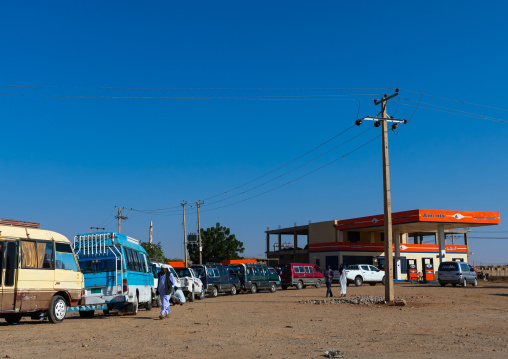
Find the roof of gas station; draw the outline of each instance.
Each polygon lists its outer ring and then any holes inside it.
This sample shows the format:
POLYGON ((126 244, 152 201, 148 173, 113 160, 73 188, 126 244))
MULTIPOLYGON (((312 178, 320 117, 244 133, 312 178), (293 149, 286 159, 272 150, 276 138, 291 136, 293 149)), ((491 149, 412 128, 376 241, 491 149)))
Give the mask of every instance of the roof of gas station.
MULTIPOLYGON (((499 212, 461 211, 440 210, 416 209, 412 210, 392 213, 392 227, 397 229, 402 233, 431 233, 437 231, 437 225, 443 225, 446 231, 455 230, 461 228, 497 225, 501 222, 499 212)), ((335 226, 337 230, 374 232, 384 232, 384 214, 335 221, 335 226)), ((275 229, 264 231, 268 234, 295 235, 308 235, 309 231, 309 225, 299 226, 275 229)))
MULTIPOLYGON (((460 228, 496 225, 500 223, 500 217, 499 212, 454 211, 444 210, 415 209, 414 210, 392 213, 392 226, 404 233, 427 232, 435 232, 438 225, 443 225, 445 230, 451 230, 460 228)), ((355 231, 382 232, 384 229, 384 214, 379 215, 349 219, 337 221, 335 225, 337 230, 355 231)))

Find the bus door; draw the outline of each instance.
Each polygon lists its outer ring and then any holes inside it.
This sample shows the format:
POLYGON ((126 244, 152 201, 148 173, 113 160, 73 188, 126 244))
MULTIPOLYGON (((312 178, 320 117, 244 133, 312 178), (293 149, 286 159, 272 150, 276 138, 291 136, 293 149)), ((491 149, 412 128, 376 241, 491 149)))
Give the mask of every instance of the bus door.
POLYGON ((422 258, 423 278, 424 283, 431 282, 429 281, 434 281, 434 273, 433 262, 433 258, 422 258))
POLYGON ((2 241, 0 244, 0 286, 1 290, 0 295, 0 310, 5 311, 14 311, 16 306, 15 299, 15 288, 16 290, 15 282, 17 267, 17 242, 12 241, 2 241))
POLYGON ((418 280, 417 275, 417 260, 415 259, 407 259, 407 268, 408 280, 412 282, 414 280, 418 280))

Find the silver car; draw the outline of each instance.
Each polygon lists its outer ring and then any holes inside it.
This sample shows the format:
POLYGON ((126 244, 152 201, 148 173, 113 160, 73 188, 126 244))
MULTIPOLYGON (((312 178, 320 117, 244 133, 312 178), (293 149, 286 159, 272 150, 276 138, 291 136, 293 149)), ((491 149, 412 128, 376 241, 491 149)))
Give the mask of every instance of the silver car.
POLYGON ((449 283, 455 286, 459 284, 465 287, 468 284, 472 284, 473 286, 477 286, 477 276, 475 271, 473 267, 468 264, 464 262, 458 261, 448 261, 441 263, 438 269, 438 280, 441 286, 444 286, 449 283))

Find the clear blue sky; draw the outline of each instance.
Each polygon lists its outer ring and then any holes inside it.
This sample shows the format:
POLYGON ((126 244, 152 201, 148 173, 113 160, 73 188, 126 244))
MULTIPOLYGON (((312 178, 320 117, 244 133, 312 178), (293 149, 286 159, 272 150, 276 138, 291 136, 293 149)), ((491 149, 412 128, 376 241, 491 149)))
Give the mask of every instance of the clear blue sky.
MULTIPOLYGON (((182 200, 195 201, 205 199, 244 184, 296 158, 351 126, 358 116, 375 115, 379 109, 371 101, 396 87, 417 92, 401 91, 400 98, 390 101, 388 113, 412 121, 396 135, 390 133, 390 155, 393 211, 421 208, 501 212, 502 225, 482 231, 505 231, 481 236, 508 238, 508 228, 502 217, 508 212, 506 179, 507 175, 508 133, 506 44, 508 4, 499 1, 393 2, 299 1, 194 1, 190 2, 86 1, 22 2, 2 2, 0 9, 1 52, 0 115, 2 126, 0 166, 0 218, 28 220, 71 237, 96 225, 115 229, 114 206, 143 210, 177 206, 182 200), (412 117, 420 96, 418 92, 497 108, 483 107, 426 96, 412 117), (462 111, 500 120, 461 116, 453 111, 462 111)), ((325 152, 368 128, 363 124, 282 169, 226 195, 206 200, 202 210, 202 228, 219 223, 230 228, 245 245, 247 256, 263 256, 266 228, 377 214, 383 212, 381 152, 380 138, 336 162, 283 187, 260 195, 335 160, 379 134, 376 128, 278 179, 241 194, 325 152)), ((149 221, 153 217, 155 242, 161 242, 168 257, 183 257, 181 212, 145 215, 136 211, 125 212, 130 218, 122 224, 122 232, 147 241, 149 221)), ((508 239, 471 239, 472 259, 485 263, 507 263, 508 239)), ((197 230, 195 210, 189 208, 188 231, 197 230)))

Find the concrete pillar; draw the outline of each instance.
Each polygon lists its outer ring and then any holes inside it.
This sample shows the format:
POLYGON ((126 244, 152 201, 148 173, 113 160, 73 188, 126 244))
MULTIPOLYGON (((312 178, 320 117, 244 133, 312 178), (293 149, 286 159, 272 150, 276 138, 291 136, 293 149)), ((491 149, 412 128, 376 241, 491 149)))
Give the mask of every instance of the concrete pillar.
POLYGON ((401 270, 400 249, 400 230, 396 228, 394 228, 393 233, 393 240, 395 253, 394 254, 394 259, 395 263, 394 268, 395 280, 401 280, 401 270))
POLYGON ((414 240, 414 244, 418 244, 418 236, 416 235, 414 235, 413 240, 414 240))
POLYGON ((468 236, 468 232, 464 233, 464 241, 466 246, 467 254, 466 259, 467 257, 467 261, 469 264, 469 249, 468 236))
POLYGON ((281 246, 282 244, 281 240, 282 236, 279 232, 278 237, 278 247, 280 252, 282 250, 281 246))
POLYGON ((438 230, 437 237, 439 248, 439 263, 440 263, 444 262, 446 257, 445 239, 444 226, 443 224, 439 224, 438 226, 438 230))
POLYGON ((401 236, 401 243, 404 244, 408 244, 408 241, 409 237, 408 233, 402 233, 401 236))
POLYGON ((338 237, 338 242, 344 242, 344 237, 343 232, 339 230, 337 235, 338 237))
POLYGON ((423 236, 420 236, 420 244, 423 244, 423 236))
POLYGON ((375 243, 375 232, 370 232, 370 243, 375 243))
POLYGON ((269 244, 269 233, 266 233, 266 256, 268 259, 269 249, 270 251, 269 244))
POLYGON ((297 248, 298 242, 297 233, 295 230, 294 235, 294 260, 296 263, 297 259, 297 248))

